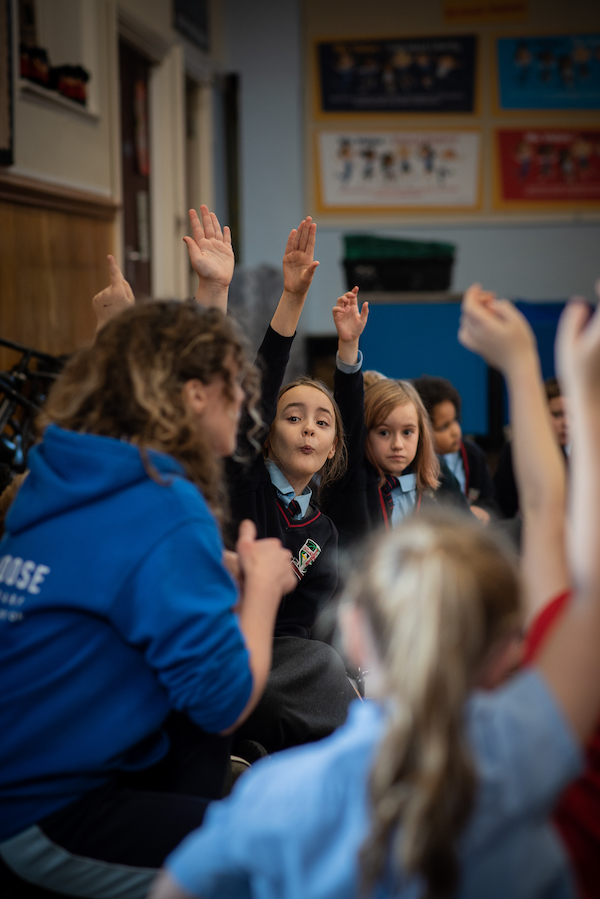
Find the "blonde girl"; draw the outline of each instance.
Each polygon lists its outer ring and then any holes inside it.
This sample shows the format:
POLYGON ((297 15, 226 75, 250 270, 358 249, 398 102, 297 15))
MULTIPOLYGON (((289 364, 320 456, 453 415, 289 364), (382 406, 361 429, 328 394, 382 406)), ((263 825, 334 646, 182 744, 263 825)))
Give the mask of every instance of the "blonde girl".
POLYGON ((342 484, 324 495, 323 507, 338 527, 341 545, 346 545, 378 528, 395 526, 408 514, 418 514, 423 504, 445 500, 468 509, 460 494, 460 488, 435 454, 430 421, 421 400, 410 382, 383 378, 370 380, 367 388, 363 389, 362 358, 358 348, 359 338, 367 323, 368 304, 364 303, 360 311, 357 303, 358 287, 338 299, 333 315, 339 339, 334 385, 334 394, 342 413, 348 448, 348 473, 342 484))

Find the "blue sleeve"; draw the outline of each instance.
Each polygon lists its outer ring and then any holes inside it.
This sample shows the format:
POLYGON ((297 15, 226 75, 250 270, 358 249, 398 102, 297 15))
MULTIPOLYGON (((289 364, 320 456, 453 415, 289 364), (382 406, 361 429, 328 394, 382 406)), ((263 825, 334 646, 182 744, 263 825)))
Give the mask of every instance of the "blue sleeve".
POLYGON ((548 817, 561 791, 581 770, 583 759, 581 750, 545 681, 534 668, 515 677, 506 687, 487 693, 478 693, 470 700, 468 710, 468 733, 475 757, 479 786, 475 812, 478 826, 472 828, 469 841, 471 849, 495 839, 501 832, 526 820, 543 820, 548 817))
POLYGON ((166 860, 165 865, 170 875, 182 889, 202 899, 248 899, 253 895, 251 885, 254 876, 261 877, 261 872, 265 872, 267 882, 282 884, 281 859, 279 837, 285 830, 278 802, 273 803, 272 773, 262 762, 256 765, 235 788, 232 794, 226 799, 210 805, 202 826, 187 837, 166 860))
POLYGON ((154 670, 174 709, 186 712, 194 722, 208 732, 220 732, 234 723, 246 705, 252 689, 252 677, 248 654, 234 609, 238 599, 236 587, 221 562, 223 547, 214 520, 207 509, 205 518, 181 523, 154 545, 130 577, 111 610, 111 619, 126 641, 142 651, 149 666, 154 670))

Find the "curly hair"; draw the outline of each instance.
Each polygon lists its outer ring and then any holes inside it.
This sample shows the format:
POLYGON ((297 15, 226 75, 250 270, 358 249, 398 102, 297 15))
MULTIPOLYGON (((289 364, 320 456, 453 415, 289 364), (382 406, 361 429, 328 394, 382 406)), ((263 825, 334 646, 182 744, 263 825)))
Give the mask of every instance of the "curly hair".
POLYGON ((181 463, 188 478, 198 486, 221 525, 227 512, 221 460, 215 456, 207 437, 200 433, 184 402, 182 388, 187 381, 197 379, 206 385, 216 378, 222 379, 225 396, 233 401, 235 379, 242 380, 248 408, 256 421, 255 405, 258 398, 258 372, 247 360, 245 345, 235 325, 217 309, 202 309, 192 302, 160 301, 133 307, 111 321, 99 332, 95 344, 74 354, 50 392, 46 405, 38 420, 40 428, 53 423, 70 430, 127 440, 137 445, 149 476, 161 483, 158 473, 151 467, 146 450, 153 449, 168 453, 181 463))
POLYGON ((476 774, 465 730, 465 702, 492 649, 518 629, 521 618, 520 588, 514 559, 494 534, 461 518, 446 513, 429 511, 385 535, 377 534, 366 547, 353 578, 349 579, 345 597, 364 611, 383 672, 382 698, 388 710, 388 724, 370 775, 371 827, 360 854, 363 896, 372 893, 392 854, 407 873, 423 877, 426 899, 441 899, 455 894, 459 880, 458 844, 475 802, 476 774))
POLYGON ((457 418, 460 419, 462 403, 459 392, 449 380, 445 378, 426 375, 423 375, 418 378, 412 379, 412 383, 420 396, 426 409, 428 414, 431 418, 434 407, 440 403, 447 401, 451 402, 455 407, 457 418))
MULTIPOLYGON (((283 386, 279 392, 278 404, 284 394, 295 387, 306 386, 318 390, 326 396, 332 406, 335 422, 335 434, 336 442, 334 455, 331 459, 327 459, 319 474, 319 494, 320 498, 330 486, 345 473, 347 464, 347 456, 343 423, 341 413, 332 393, 322 381, 305 376, 301 376, 283 386)), ((263 446, 263 451, 266 458, 270 444, 270 440, 276 426, 277 419, 275 418, 271 425, 263 446)))
MULTIPOLYGON (((435 453, 431 423, 425 408, 417 392, 409 380, 382 379, 373 383, 365 392, 365 423, 368 434, 383 423, 395 407, 412 402, 417 412, 419 431, 419 440, 414 462, 418 492, 433 492, 439 485, 440 465, 435 453)), ((380 472, 380 485, 384 483, 385 473, 378 468, 370 451, 369 439, 367 438, 365 450, 368 459, 380 472)))

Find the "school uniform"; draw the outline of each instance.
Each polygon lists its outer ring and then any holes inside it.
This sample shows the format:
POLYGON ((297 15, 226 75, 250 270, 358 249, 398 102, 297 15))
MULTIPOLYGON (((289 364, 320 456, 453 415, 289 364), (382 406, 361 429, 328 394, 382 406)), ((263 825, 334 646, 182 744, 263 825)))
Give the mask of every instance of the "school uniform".
POLYGON ((292 564, 298 581, 295 590, 283 597, 276 617, 272 669, 265 693, 258 706, 239 731, 239 736, 258 741, 270 752, 326 736, 345 721, 348 707, 356 695, 347 677, 342 660, 331 647, 311 638, 311 630, 320 611, 333 595, 337 586, 337 531, 332 521, 319 510, 309 487, 301 496, 294 496, 292 488, 274 463, 263 458, 262 445, 276 413, 278 393, 285 374, 293 337, 283 337, 269 327, 258 353, 258 362, 263 372, 261 413, 264 429, 255 439, 259 448, 253 447, 243 435, 240 440, 239 452, 247 461, 227 460, 226 467, 231 509, 230 539, 232 543, 241 520, 250 519, 256 524, 258 538, 277 537, 292 554, 292 564), (291 503, 299 503, 297 511, 291 503))
POLYGON ((366 457, 365 450, 367 435, 364 414, 364 391, 362 371, 362 353, 359 359, 355 365, 347 365, 338 358, 334 378, 334 395, 339 406, 344 424, 348 461, 347 471, 343 479, 327 491, 322 501, 322 507, 338 528, 340 546, 346 546, 364 537, 376 528, 394 526, 409 512, 416 512, 432 503, 443 503, 452 505, 468 513, 469 507, 456 479, 451 473, 444 461, 440 459, 440 485, 434 494, 419 494, 416 489, 416 477, 412 466, 408 466, 396 485, 388 478, 382 486, 379 473, 366 457))
MULTIPOLYGON (((369 702, 354 704, 346 725, 324 742, 285 752, 271 763, 259 762, 236 786, 231 796, 210 808, 204 825, 182 843, 167 861, 166 868, 177 885, 192 896, 267 899, 344 899, 359 896, 359 851, 370 830, 369 777, 394 707, 369 702)), ((465 731, 478 779, 473 811, 463 834, 456 836, 461 878, 455 899, 574 899, 575 891, 565 852, 548 819, 560 790, 582 769, 582 752, 544 680, 535 670, 522 673, 498 690, 474 693, 465 704, 465 731)), ((401 869, 399 861, 390 858, 373 893, 379 899, 415 899, 425 893, 422 880, 401 869)))
POLYGON ((444 454, 443 457, 453 475, 457 478, 462 491, 470 505, 474 504, 492 513, 498 513, 494 500, 494 486, 485 455, 479 446, 470 440, 462 440, 459 448, 456 452, 444 454))

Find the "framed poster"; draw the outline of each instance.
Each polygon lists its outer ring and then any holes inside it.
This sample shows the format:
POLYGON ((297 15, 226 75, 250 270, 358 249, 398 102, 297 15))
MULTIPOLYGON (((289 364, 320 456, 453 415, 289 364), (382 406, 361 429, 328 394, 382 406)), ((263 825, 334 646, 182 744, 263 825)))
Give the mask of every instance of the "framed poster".
POLYGON ((508 110, 575 110, 600 109, 600 33, 596 34, 507 37, 497 38, 498 110, 508 110))
POLYGON ((410 112, 415 113, 453 112, 470 113, 475 110, 476 36, 446 36, 441 37, 321 41, 317 43, 319 110, 324 113, 410 112))
POLYGON ((0 165, 9 166, 13 164, 13 108, 12 43, 11 0, 0 0, 0 165))
POLYGON ((476 131, 440 130, 414 131, 354 131, 350 130, 322 131, 317 136, 318 205, 321 211, 373 212, 392 211, 416 212, 466 210, 473 211, 480 205, 480 134, 476 131))
POLYGON ((546 209, 584 206, 600 208, 600 128, 550 127, 530 129, 499 129, 496 133, 496 164, 497 179, 495 204, 497 208, 525 208, 546 209))

